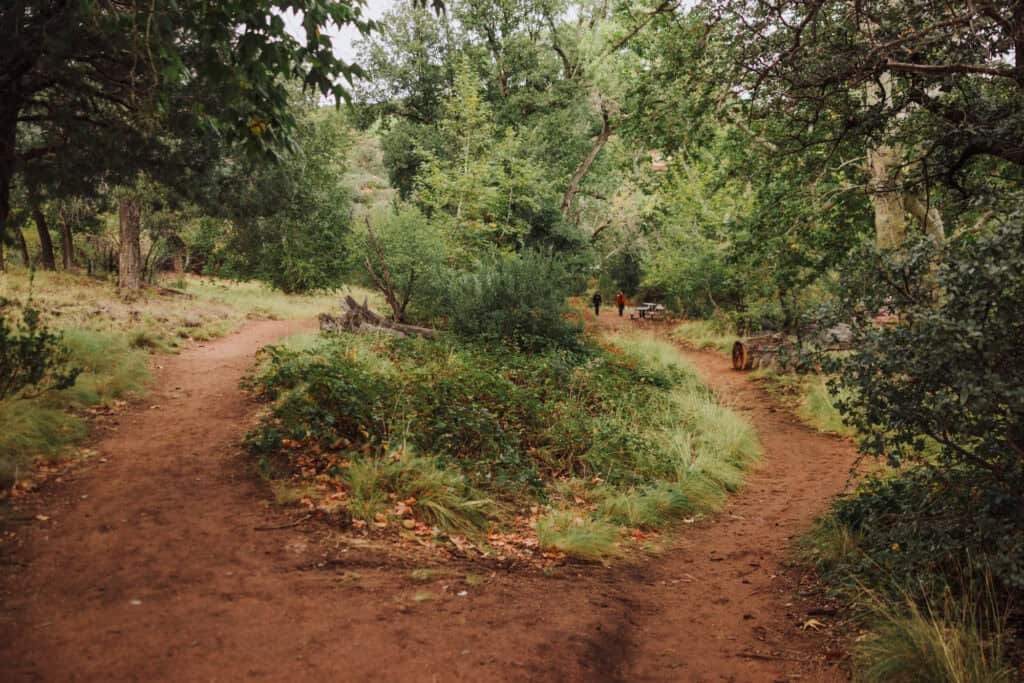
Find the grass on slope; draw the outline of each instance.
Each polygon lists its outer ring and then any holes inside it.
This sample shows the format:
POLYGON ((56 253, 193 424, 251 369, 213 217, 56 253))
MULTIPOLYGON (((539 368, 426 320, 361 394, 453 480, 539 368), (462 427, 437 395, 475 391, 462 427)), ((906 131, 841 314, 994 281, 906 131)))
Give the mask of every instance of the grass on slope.
POLYGON ((36 457, 55 458, 63 456, 69 447, 81 441, 89 433, 81 414, 89 408, 111 402, 141 391, 149 376, 147 352, 131 346, 128 338, 117 333, 75 329, 64 332, 64 341, 71 351, 71 365, 83 369, 74 385, 66 390, 49 392, 34 398, 8 398, 0 403, 0 482, 11 482, 27 471, 36 457))
POLYGON ((679 323, 671 333, 672 337, 699 350, 714 349, 727 353, 731 353, 733 344, 738 338, 736 334, 723 328, 718 324, 712 321, 702 320, 692 320, 679 323))
POLYGON ((84 370, 72 388, 31 399, 16 398, 0 401, 0 482, 9 483, 28 471, 36 458, 59 458, 87 436, 87 410, 141 393, 149 377, 148 362, 150 352, 174 352, 190 340, 208 340, 231 332, 249 317, 307 318, 336 306, 336 295, 288 296, 257 283, 238 283, 198 277, 179 278, 164 285, 184 289, 186 296, 164 293, 156 288, 147 288, 130 298, 122 297, 110 281, 70 272, 31 272, 14 268, 0 275, 0 314, 17 321, 28 304, 40 312, 43 324, 61 333, 71 353, 71 364, 84 370))

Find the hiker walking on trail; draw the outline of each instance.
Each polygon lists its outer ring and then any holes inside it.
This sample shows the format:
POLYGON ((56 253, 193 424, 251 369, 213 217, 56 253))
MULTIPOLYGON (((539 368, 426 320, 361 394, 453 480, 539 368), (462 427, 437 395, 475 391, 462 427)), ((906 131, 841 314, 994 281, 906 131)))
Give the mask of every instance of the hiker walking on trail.
POLYGON ((594 307, 595 316, 599 316, 599 312, 600 306, 602 302, 602 298, 600 292, 595 292, 592 298, 593 307, 594 307))
POLYGON ((617 295, 615 301, 619 312, 619 316, 622 317, 626 303, 626 299, 623 292, 621 290, 617 295))

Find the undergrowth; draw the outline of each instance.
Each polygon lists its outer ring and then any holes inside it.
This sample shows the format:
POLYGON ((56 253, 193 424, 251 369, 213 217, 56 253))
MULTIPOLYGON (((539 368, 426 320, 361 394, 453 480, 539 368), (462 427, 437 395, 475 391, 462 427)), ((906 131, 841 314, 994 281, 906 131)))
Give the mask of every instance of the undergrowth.
POLYGON ((1006 683, 1016 679, 1013 669, 1008 665, 1005 648, 1007 635, 1006 612, 999 607, 991 582, 985 582, 956 596, 949 588, 940 593, 921 596, 906 595, 901 599, 892 599, 867 593, 866 603, 871 631, 854 649, 856 679, 868 683, 886 683, 894 681, 913 683, 1006 683))
POLYGON ((912 683, 981 683, 1019 680, 1010 663, 1008 644, 1015 638, 1009 618, 1016 608, 1024 541, 1012 528, 1012 522, 978 495, 954 481, 935 482, 929 469, 920 466, 907 471, 884 470, 867 478, 852 494, 840 499, 800 542, 800 559, 816 568, 828 590, 848 605, 867 632, 853 647, 855 679, 869 682, 904 681, 912 683), (949 525, 950 518, 962 520, 961 524, 949 525))
POLYGON ((718 405, 669 343, 628 337, 529 354, 501 344, 475 343, 447 336, 431 340, 341 334, 326 337, 314 346, 306 336, 266 351, 263 366, 248 383, 272 406, 247 441, 264 472, 311 479, 345 499, 349 515, 365 524, 394 525, 407 507, 414 519, 443 531, 479 536, 485 529, 509 529, 516 519, 529 518, 542 547, 590 560, 617 555, 622 528, 660 529, 683 517, 714 511, 742 483, 744 470, 759 453, 753 430, 736 415, 718 405))

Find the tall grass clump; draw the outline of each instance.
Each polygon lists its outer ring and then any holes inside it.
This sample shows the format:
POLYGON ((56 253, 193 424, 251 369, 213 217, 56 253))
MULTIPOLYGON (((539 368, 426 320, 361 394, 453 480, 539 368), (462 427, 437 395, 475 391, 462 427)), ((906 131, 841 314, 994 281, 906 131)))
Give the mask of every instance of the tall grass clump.
POLYGON ((599 560, 618 554, 618 549, 616 543, 620 537, 617 527, 605 521, 567 511, 555 511, 538 519, 536 523, 536 531, 541 548, 563 552, 570 556, 587 560, 599 560))
POLYGON ((398 500, 412 500, 411 506, 417 518, 449 532, 477 534, 486 526, 494 502, 473 493, 464 476, 453 470, 442 466, 432 459, 405 455, 397 458, 360 460, 350 465, 344 478, 349 483, 350 509, 354 518, 371 523, 385 511, 391 501, 390 493, 398 500))
POLYGON ((81 440, 88 433, 82 420, 59 409, 49 407, 36 400, 0 400, 0 479, 0 483, 8 483, 16 480, 29 469, 36 458, 54 458, 63 454, 68 446, 81 440))
POLYGON ((871 632, 854 650, 855 679, 867 683, 888 683, 894 681, 909 683, 1007 683, 1016 677, 1006 658, 1006 613, 997 606, 997 599, 990 580, 980 586, 955 597, 948 587, 938 598, 905 596, 902 600, 894 601, 869 593, 867 598, 871 632))
POLYGON ((821 375, 809 375, 804 378, 801 400, 797 413, 806 423, 823 432, 847 436, 852 436, 856 432, 845 423, 837 405, 838 399, 829 386, 828 379, 821 375))
POLYGON ((62 399, 73 407, 94 405, 113 400, 141 391, 149 378, 148 355, 145 351, 132 347, 129 339, 122 335, 84 330, 67 330, 63 337, 70 353, 71 363, 82 370, 75 384, 64 392, 62 399))
POLYGON ((31 314, 25 324, 36 331, 20 335, 0 334, 0 374, 10 379, 21 377, 21 383, 0 400, 0 480, 11 481, 30 468, 35 459, 60 457, 72 445, 84 438, 88 432, 85 422, 76 412, 87 407, 119 399, 141 390, 149 375, 145 352, 131 348, 128 340, 121 335, 83 330, 71 330, 59 335, 33 327, 31 314))
POLYGON ((610 495, 601 501, 600 508, 602 515, 609 520, 629 527, 655 529, 666 526, 683 515, 694 511, 695 507, 685 493, 681 485, 665 482, 643 489, 632 489, 610 495))

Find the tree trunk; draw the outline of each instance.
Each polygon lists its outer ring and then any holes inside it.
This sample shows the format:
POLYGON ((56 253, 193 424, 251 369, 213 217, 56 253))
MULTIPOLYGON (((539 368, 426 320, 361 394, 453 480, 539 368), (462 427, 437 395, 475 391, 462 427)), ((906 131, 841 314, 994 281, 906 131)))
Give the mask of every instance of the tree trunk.
POLYGON ((941 214, 936 206, 922 199, 919 195, 907 193, 904 197, 904 203, 907 209, 922 227, 925 233, 941 244, 945 241, 945 228, 941 214))
POLYGON ((868 151, 868 156, 870 175, 870 198, 875 212, 876 245, 883 249, 892 249, 901 246, 906 238, 906 210, 903 194, 897 187, 893 174, 899 162, 899 156, 896 150, 886 144, 868 151))
POLYGON ((17 110, 3 101, 9 94, 9 90, 0 96, 0 239, 4 236, 10 214, 10 192, 15 173, 16 151, 17 110))
POLYGON ((66 272, 75 269, 74 254, 73 237, 71 225, 64 207, 62 205, 59 210, 59 214, 61 226, 61 238, 63 267, 66 272))
POLYGON ((138 199, 130 197, 122 197, 119 201, 119 231, 120 241, 118 271, 118 287, 133 290, 141 289, 142 262, 140 238, 141 228, 141 213, 138 199))
POLYGON ((28 268, 31 264, 27 243, 20 227, 14 229, 15 236, 17 240, 20 253, 25 267, 28 268))
MULTIPOLYGON (((899 147, 886 144, 881 144, 867 151, 867 157, 869 176, 869 194, 875 213, 876 245, 883 249, 892 249, 901 246, 906 238, 906 207, 904 203, 904 194, 900 188, 897 177, 903 158, 903 150, 899 147)), ((884 103, 891 99, 892 77, 889 72, 883 72, 876 83, 869 85, 866 91, 866 102, 869 107, 884 103)))
POLYGON ((3 239, 5 232, 2 224, 0 224, 0 272, 6 272, 5 260, 4 255, 4 248, 3 239))
POLYGON ((602 109, 602 127, 597 140, 585 159, 576 170, 564 195, 561 207, 564 216, 568 216, 569 211, 583 179, 612 133, 612 129, 610 125, 608 112, 602 109))
POLYGON ((36 224, 40 242, 40 260, 39 265, 42 270, 56 270, 56 263, 53 245, 46 219, 38 200, 31 200, 33 204, 31 208, 35 224, 36 224))

